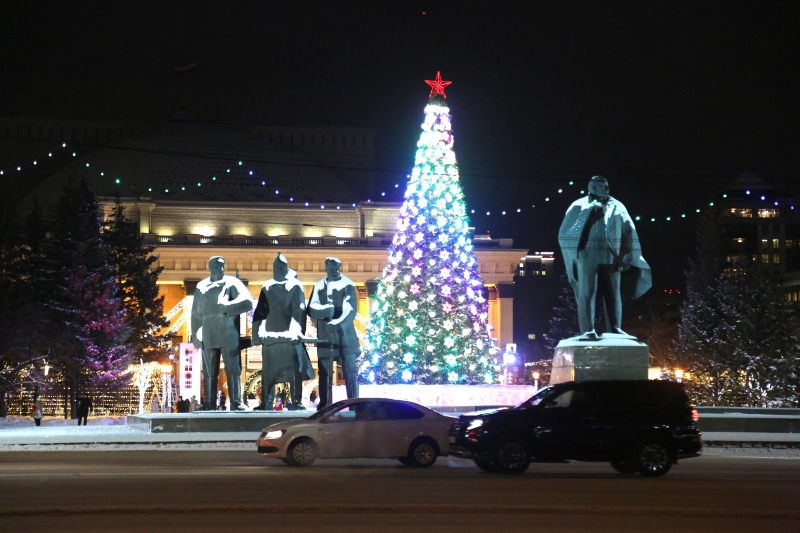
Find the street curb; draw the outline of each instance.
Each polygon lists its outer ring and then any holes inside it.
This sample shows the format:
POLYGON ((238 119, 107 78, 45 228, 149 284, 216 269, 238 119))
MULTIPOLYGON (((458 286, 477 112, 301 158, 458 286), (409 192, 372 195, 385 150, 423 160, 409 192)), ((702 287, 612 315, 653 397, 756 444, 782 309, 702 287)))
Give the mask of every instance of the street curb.
POLYGON ((800 449, 800 442, 792 441, 787 442, 773 441, 743 441, 721 440, 703 440, 703 447, 735 448, 756 449, 764 448, 781 449, 800 449))

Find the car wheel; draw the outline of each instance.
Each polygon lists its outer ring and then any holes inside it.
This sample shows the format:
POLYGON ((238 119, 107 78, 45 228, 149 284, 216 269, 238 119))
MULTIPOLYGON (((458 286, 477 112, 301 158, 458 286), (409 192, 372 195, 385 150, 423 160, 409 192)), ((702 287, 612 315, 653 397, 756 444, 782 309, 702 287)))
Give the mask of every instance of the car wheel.
POLYGON ((435 442, 427 438, 423 438, 413 442, 409 448, 408 460, 411 465, 417 467, 429 467, 435 463, 438 455, 438 448, 435 442))
POLYGON ((289 465, 302 467, 309 466, 314 463, 317 455, 317 451, 313 442, 309 439, 298 439, 292 443, 287 451, 287 458, 289 465))
POLYGON ((652 477, 657 477, 666 474, 670 469, 672 465, 671 453, 669 448, 663 441, 657 440, 645 440, 636 448, 635 463, 640 473, 645 476, 652 477))
POLYGON ((493 462, 498 471, 505 474, 520 474, 526 470, 530 462, 530 458, 525 444, 516 438, 507 438, 500 441, 494 450, 493 457, 493 462))
POLYGON ((617 459, 610 462, 611 466, 618 472, 625 475, 631 475, 635 474, 638 470, 638 466, 634 460, 630 459, 617 459))
POLYGON ((498 471, 497 469, 490 459, 474 459, 474 462, 478 468, 485 472, 493 473, 498 471))

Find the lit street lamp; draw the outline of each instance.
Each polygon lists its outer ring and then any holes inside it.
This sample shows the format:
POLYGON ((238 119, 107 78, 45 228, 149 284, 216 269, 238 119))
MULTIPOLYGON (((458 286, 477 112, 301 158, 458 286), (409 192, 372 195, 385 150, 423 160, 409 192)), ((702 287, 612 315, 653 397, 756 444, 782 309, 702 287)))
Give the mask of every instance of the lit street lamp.
POLYGON ((538 371, 534 371, 532 374, 532 376, 534 380, 535 391, 538 391, 538 379, 539 381, 540 374, 538 371))
POLYGON ((676 369, 674 372, 676 379, 678 383, 681 383, 684 375, 684 371, 680 369, 676 369))

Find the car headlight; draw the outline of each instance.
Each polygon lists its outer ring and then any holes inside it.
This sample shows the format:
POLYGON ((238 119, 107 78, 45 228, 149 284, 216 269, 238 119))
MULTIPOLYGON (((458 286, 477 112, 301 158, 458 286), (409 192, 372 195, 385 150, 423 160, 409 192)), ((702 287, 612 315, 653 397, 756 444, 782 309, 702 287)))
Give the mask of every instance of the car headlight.
POLYGON ((273 430, 265 432, 262 433, 262 438, 269 439, 277 439, 281 437, 285 432, 285 430, 280 429, 282 430, 273 430))
POLYGON ((483 425, 485 420, 481 419, 475 419, 468 425, 466 429, 469 431, 477 428, 483 425))

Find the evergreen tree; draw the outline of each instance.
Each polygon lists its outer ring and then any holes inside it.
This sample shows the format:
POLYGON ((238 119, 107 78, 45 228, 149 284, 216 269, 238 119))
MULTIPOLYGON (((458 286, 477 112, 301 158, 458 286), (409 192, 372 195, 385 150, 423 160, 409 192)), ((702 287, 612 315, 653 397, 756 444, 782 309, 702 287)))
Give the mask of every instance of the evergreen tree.
POLYGON ((3 213, 0 223, 0 329, 3 333, 0 337, 0 416, 6 416, 6 394, 10 391, 26 386, 36 386, 41 383, 37 367, 44 357, 37 348, 41 347, 42 318, 31 298, 31 288, 26 270, 26 255, 23 229, 20 228, 13 213, 3 213))
POLYGON ((372 313, 360 376, 366 383, 419 383, 428 384, 459 383, 464 384, 497 383, 497 369, 493 359, 497 350, 493 347, 488 324, 488 304, 483 292, 483 283, 479 275, 454 151, 449 110, 444 99, 444 87, 450 82, 442 82, 437 72, 437 80, 428 82, 433 88, 427 105, 415 162, 397 223, 397 231, 387 254, 389 259, 377 286, 377 306, 372 313))
POLYGON ((725 327, 720 336, 725 335, 734 360, 742 363, 739 374, 742 378, 742 403, 747 406, 764 407, 781 404, 786 401, 795 402, 792 393, 800 383, 800 345, 800 322, 791 302, 777 291, 777 287, 751 262, 735 263, 723 276, 724 282, 720 284, 720 300, 725 320, 725 327))
POLYGON ((130 357, 125 342, 128 333, 124 308, 116 294, 118 289, 113 268, 108 265, 107 247, 101 235, 102 218, 96 198, 88 187, 85 179, 78 186, 68 183, 53 213, 49 233, 43 244, 46 265, 44 278, 40 283, 48 292, 45 304, 50 313, 50 319, 60 326, 50 331, 55 382, 74 399, 79 390, 89 386, 112 387, 122 384, 121 377, 128 365, 130 357))
POLYGON ((800 325, 796 311, 751 261, 726 263, 722 245, 725 241, 724 230, 718 219, 720 213, 710 212, 699 221, 697 256, 690 263, 690 269, 687 273, 687 295, 682 307, 678 343, 676 347, 676 364, 690 372, 691 379, 687 380, 687 386, 696 402, 701 404, 765 406, 796 402, 790 391, 798 387, 800 325))
POLYGON ((106 220, 103 238, 108 247, 108 263, 113 266, 118 288, 116 296, 122 303, 126 311, 126 319, 129 329, 128 336, 125 342, 135 356, 148 361, 154 361, 164 355, 167 346, 166 339, 158 334, 159 330, 169 326, 169 321, 163 318, 164 297, 159 295, 157 280, 164 267, 152 268, 158 257, 152 254, 154 247, 145 245, 137 223, 125 217, 123 205, 118 197, 110 217, 106 220))

